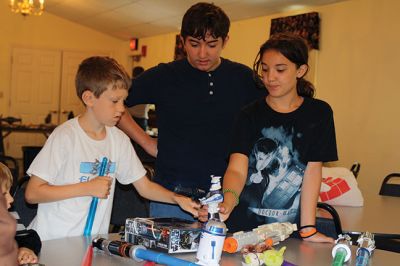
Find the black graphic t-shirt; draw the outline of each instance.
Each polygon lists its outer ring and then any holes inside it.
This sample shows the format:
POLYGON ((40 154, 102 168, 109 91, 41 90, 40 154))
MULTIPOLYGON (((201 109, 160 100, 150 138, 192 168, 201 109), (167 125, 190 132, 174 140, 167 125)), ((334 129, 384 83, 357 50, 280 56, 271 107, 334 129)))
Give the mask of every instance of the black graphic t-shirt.
POLYGON ((249 157, 249 164, 247 180, 240 197, 240 203, 235 208, 227 221, 227 225, 230 231, 250 230, 262 224, 276 222, 298 222, 300 215, 300 195, 304 172, 308 162, 324 162, 337 160, 337 154, 334 124, 332 109, 326 102, 317 99, 305 98, 302 105, 294 111, 289 113, 280 113, 273 110, 266 104, 265 99, 260 99, 245 107, 238 117, 235 126, 230 153, 242 153, 249 157))

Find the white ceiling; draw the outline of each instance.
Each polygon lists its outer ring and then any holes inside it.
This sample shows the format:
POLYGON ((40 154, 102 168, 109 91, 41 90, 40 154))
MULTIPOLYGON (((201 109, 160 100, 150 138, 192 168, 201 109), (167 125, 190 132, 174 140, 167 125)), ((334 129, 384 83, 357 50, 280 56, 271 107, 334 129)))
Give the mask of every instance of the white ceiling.
MULTIPOLYGON (((134 37, 139 38, 179 31, 182 17, 187 9, 195 3, 200 2, 197 0, 45 0, 45 12, 70 20, 123 40, 128 40, 134 37)), ((225 11, 232 21, 242 20, 254 17, 259 17, 290 10, 299 9, 309 6, 324 5, 345 0, 213 0, 214 4, 221 7, 225 11)))

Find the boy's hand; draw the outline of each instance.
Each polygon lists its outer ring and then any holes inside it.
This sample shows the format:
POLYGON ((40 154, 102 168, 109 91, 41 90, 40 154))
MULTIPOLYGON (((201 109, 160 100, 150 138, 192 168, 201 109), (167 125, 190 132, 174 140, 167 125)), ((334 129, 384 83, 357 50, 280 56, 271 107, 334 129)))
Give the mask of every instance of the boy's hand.
POLYGON ((174 199, 179 206, 184 210, 190 213, 195 217, 198 217, 199 215, 199 210, 201 206, 198 202, 193 201, 191 198, 177 194, 174 194, 174 199))
POLYGON ((89 192, 91 196, 100 198, 105 199, 110 195, 110 191, 112 182, 112 178, 108 176, 99 176, 87 182, 89 186, 90 184, 90 188, 89 192))
POLYGON ((38 259, 34 252, 30 249, 23 247, 22 247, 18 249, 18 261, 19 265, 30 263, 37 263, 38 261, 38 259))
POLYGON ((208 205, 205 205, 201 206, 201 207, 198 212, 198 217, 200 218, 198 218, 201 222, 205 222, 208 221, 208 205))

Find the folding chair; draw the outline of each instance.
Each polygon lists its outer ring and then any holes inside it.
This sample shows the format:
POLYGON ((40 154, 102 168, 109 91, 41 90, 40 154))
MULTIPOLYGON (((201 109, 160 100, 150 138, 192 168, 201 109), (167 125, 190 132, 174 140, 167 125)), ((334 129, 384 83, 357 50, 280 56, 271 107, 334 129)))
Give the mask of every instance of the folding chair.
POLYGON ((391 173, 385 177, 382 183, 379 194, 381 195, 388 196, 393 196, 400 197, 400 184, 396 183, 392 183, 389 181, 392 181, 397 178, 400 180, 400 173, 391 173))
POLYGON ((330 214, 331 218, 321 217, 317 217, 316 222, 316 227, 318 231, 326 235, 335 239, 337 239, 339 234, 343 234, 340 218, 336 210, 330 205, 326 203, 318 202, 317 204, 317 208, 326 211, 330 214))
POLYGON ((361 165, 359 164, 361 163, 356 162, 351 166, 350 171, 354 174, 355 178, 357 178, 360 170, 361 165))
POLYGON ((20 222, 25 226, 27 227, 36 215, 38 205, 36 204, 30 204, 26 202, 25 197, 25 189, 30 177, 27 175, 20 180, 18 182, 15 192, 13 196, 14 197, 13 210, 18 213, 18 214, 20 218, 20 222))

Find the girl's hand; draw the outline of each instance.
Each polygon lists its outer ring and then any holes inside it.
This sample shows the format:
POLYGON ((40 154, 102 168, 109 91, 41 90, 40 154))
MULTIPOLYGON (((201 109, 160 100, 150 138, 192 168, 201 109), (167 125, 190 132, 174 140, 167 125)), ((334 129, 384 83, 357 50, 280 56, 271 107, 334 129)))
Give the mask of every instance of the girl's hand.
POLYGON ((179 206, 184 210, 190 213, 195 217, 198 217, 199 215, 199 210, 201 206, 198 202, 193 201, 191 198, 177 194, 174 194, 174 199, 179 206))
POLYGON ((18 261, 19 265, 31 263, 37 263, 38 261, 38 259, 36 255, 32 250, 27 248, 22 247, 18 249, 18 261))
POLYGON ((219 206, 220 217, 222 221, 226 221, 229 217, 234 208, 235 207, 230 205, 225 202, 221 202, 219 206))
POLYGON ((316 234, 310 237, 302 239, 305 241, 309 242, 326 243, 335 243, 335 241, 334 239, 323 234, 319 232, 316 233, 316 234))
MULTIPOLYGON (((227 204, 223 204, 225 203, 223 202, 219 204, 219 211, 220 219, 223 221, 227 220, 232 210, 227 207, 226 208, 227 204)), ((200 208, 198 212, 198 218, 201 222, 205 222, 208 221, 208 205, 204 205, 200 208)))

